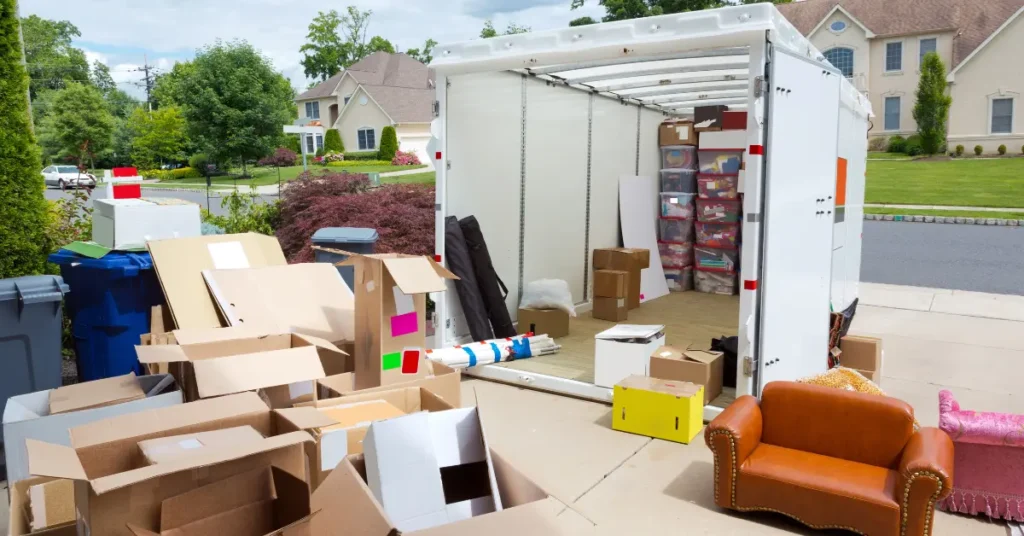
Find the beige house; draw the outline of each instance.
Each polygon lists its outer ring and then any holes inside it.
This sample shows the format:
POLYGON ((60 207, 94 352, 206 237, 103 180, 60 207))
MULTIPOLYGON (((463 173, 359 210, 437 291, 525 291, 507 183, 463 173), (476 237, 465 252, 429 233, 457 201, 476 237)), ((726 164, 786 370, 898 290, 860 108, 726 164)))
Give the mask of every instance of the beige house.
MULTIPOLYGON (((382 129, 389 125, 395 127, 401 150, 416 153, 424 164, 431 164, 427 151, 435 97, 432 71, 425 65, 406 55, 375 52, 341 72, 301 94, 297 98, 299 123, 337 129, 347 152, 378 150, 382 129)), ((306 152, 314 152, 323 146, 323 133, 306 134, 304 141, 306 152)))
POLYGON ((855 86, 869 97, 876 115, 871 132, 872 136, 910 135, 916 132, 913 110, 921 60, 927 52, 936 51, 948 69, 949 92, 953 99, 948 122, 948 145, 963 144, 968 152, 980 144, 986 152, 995 152, 999 145, 1005 144, 1011 153, 1019 153, 1024 142, 1024 107, 1020 104, 1024 87, 1024 63, 1019 59, 1024 47, 1024 0, 807 0, 778 6, 780 10, 855 86))

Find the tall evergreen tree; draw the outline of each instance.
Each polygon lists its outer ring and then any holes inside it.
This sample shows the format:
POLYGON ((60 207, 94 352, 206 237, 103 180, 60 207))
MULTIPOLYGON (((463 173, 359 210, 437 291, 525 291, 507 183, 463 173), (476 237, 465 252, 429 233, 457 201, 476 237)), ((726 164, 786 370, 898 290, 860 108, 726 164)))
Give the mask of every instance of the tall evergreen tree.
POLYGON ((945 66, 939 57, 935 52, 930 52, 923 58, 913 114, 921 140, 921 147, 923 152, 930 155, 940 152, 946 136, 946 125, 948 114, 952 99, 946 92, 947 87, 945 66))

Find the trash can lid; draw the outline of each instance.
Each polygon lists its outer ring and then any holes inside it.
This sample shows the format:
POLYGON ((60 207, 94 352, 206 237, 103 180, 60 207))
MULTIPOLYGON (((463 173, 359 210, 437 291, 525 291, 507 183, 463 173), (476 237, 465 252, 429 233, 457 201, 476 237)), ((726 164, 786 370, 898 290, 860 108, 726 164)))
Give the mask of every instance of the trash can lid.
POLYGON ((0 302, 15 300, 21 300, 32 303, 44 301, 46 302, 61 301, 64 294, 69 293, 69 288, 60 276, 48 275, 34 275, 0 280, 0 302))
POLYGON ((322 243, 333 244, 344 243, 369 244, 376 243, 378 239, 378 233, 375 229, 369 228, 330 227, 317 230, 311 239, 315 243, 322 243))
POLYGON ((112 251, 99 259, 87 257, 65 249, 61 250, 48 256, 49 262, 62 266, 74 264, 89 268, 113 270, 121 270, 128 268, 147 270, 153 268, 149 252, 126 252, 112 251))

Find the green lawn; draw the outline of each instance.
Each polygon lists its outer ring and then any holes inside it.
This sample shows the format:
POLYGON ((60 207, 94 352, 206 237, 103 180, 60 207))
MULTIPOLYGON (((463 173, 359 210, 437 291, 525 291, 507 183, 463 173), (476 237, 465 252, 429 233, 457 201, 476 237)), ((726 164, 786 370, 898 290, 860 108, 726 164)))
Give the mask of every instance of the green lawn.
POLYGON ((868 154, 867 160, 886 160, 907 161, 912 160, 912 157, 899 153, 895 153, 871 151, 868 154))
MULTIPOLYGON (((257 167, 248 169, 252 177, 248 179, 234 178, 230 176, 212 178, 213 185, 253 185, 258 186, 276 184, 278 180, 277 168, 265 168, 257 167)), ((391 172, 422 168, 426 165, 412 166, 376 166, 326 167, 311 165, 308 169, 314 173, 322 173, 326 171, 337 172, 347 171, 351 173, 368 173, 375 172, 380 173, 391 172)), ((303 172, 303 166, 284 167, 280 168, 281 181, 286 182, 294 179, 303 172)), ((178 180, 166 180, 161 182, 165 184, 205 184, 204 179, 182 179, 178 180)))
POLYGON ((435 181, 436 172, 431 171, 422 173, 410 174, 391 177, 381 177, 382 184, 428 184, 433 185, 435 181))
POLYGON ((867 179, 865 204, 893 204, 1004 207, 1024 207, 1024 158, 992 159, 959 159, 947 161, 886 161, 868 160, 867 165, 867 179))
POLYGON ((1009 219, 1024 220, 1024 212, 967 211, 951 210, 929 210, 905 209, 884 207, 880 208, 872 207, 865 207, 865 213, 870 214, 883 214, 916 216, 914 215, 933 216, 959 217, 1009 219))

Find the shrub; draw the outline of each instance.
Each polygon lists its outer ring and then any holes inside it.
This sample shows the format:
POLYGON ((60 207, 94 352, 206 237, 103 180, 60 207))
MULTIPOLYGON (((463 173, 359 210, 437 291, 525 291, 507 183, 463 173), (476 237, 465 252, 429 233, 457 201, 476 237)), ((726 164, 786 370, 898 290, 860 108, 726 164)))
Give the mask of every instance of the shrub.
MULTIPOLYGON (((281 193, 281 218, 283 222, 292 222, 303 212, 309 208, 315 198, 325 196, 340 196, 348 194, 362 193, 368 191, 370 185, 367 175, 363 174, 338 173, 330 172, 319 174, 305 172, 289 183, 287 188, 281 193)), ((294 242, 301 242, 312 235, 304 237, 295 237, 294 242)), ((302 247, 301 243, 295 248, 295 252, 302 247)), ((285 247, 286 252, 291 251, 285 247)))
POLYGON ((325 153, 324 148, 322 147, 315 152, 314 156, 317 157, 322 157, 325 153))
POLYGON ((1024 154, 1024 145, 1022 145, 1021 150, 1022 154, 1024 154))
POLYGON ((965 153, 965 148, 962 144, 958 144, 955 149, 955 152, 956 156, 961 156, 965 153))
POLYGON ((93 210, 89 202, 92 193, 87 190, 72 190, 69 197, 59 199, 49 203, 46 221, 45 234, 47 252, 54 252, 73 241, 87 241, 92 240, 92 216, 93 210))
POLYGON ((980 145, 976 145, 974 148, 974 154, 978 156, 982 155, 983 149, 984 148, 980 145))
POLYGON ((329 152, 324 154, 323 160, 327 165, 334 164, 344 162, 344 154, 337 152, 329 152))
POLYGON ((181 179, 202 178, 205 176, 198 170, 191 167, 186 167, 170 170, 170 177, 175 180, 181 179))
POLYGON ((222 199, 221 206, 227 209, 227 216, 218 216, 203 210, 203 222, 211 226, 221 229, 227 234, 254 232, 269 235, 273 234, 280 221, 280 201, 268 202, 263 202, 254 187, 250 193, 242 193, 236 190, 222 199))
POLYGON ((1002 144, 997 148, 998 154, 1002 155, 1006 155, 1007 149, 1006 145, 1002 144))
POLYGON ((206 153, 197 153, 188 158, 188 166, 193 169, 198 170, 201 174, 206 172, 207 166, 213 163, 206 153))
POLYGON ((379 159, 389 161, 393 160, 399 147, 395 130, 393 126, 387 126, 382 129, 380 148, 379 150, 380 154, 379 159))
POLYGON ((345 160, 349 161, 358 160, 380 160, 380 153, 376 151, 364 151, 362 152, 348 152, 344 154, 345 160))
POLYGON ((333 161, 328 163, 327 165, 333 167, 358 168, 363 167, 391 166, 393 162, 379 160, 346 160, 342 161, 333 161))
POLYGON ((398 166, 417 165, 422 165, 417 155, 412 152, 405 152, 398 150, 390 165, 398 166))
POLYGON ((947 93, 946 69, 938 54, 933 52, 925 55, 922 59, 918 87, 916 94, 916 100, 912 113, 916 123, 921 140, 920 145, 923 152, 930 155, 940 152, 945 138, 947 117, 952 100, 947 93))
POLYGON ((888 152, 893 153, 905 153, 906 149, 906 139, 899 135, 895 135, 890 137, 888 141, 888 152))
POLYGON ((295 152, 285 147, 278 147, 273 154, 258 161, 258 165, 263 166, 284 167, 288 167, 296 165, 298 156, 295 152))
POLYGON ((882 152, 887 151, 888 147, 888 141, 883 137, 874 137, 869 140, 869 151, 882 152))
POLYGON ((289 149, 298 154, 301 154, 302 149, 300 140, 298 136, 292 135, 286 135, 284 138, 284 142, 283 146, 289 149))
POLYGON ((344 153, 344 145, 339 133, 336 129, 328 129, 325 135, 324 142, 324 147, 325 153, 344 153))
POLYGON ((910 156, 917 156, 923 154, 924 150, 922 145, 923 141, 921 136, 915 134, 906 139, 905 148, 905 153, 910 156))

